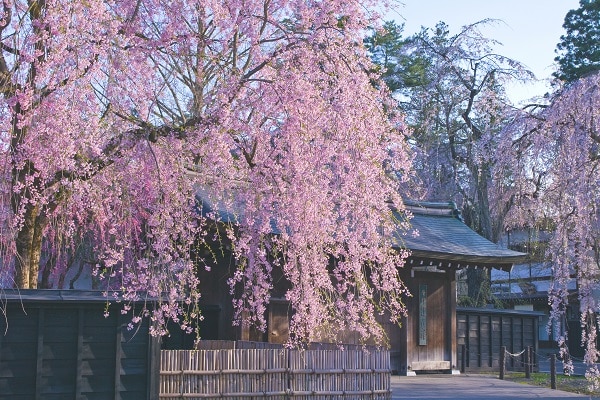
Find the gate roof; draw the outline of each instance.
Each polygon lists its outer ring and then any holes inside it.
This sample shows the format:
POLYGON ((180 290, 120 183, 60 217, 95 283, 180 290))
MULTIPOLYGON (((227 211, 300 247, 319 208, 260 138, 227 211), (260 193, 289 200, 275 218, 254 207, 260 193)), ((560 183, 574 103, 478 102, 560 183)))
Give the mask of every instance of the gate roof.
POLYGON ((452 202, 421 202, 405 201, 406 209, 414 216, 409 220, 412 228, 408 233, 396 235, 398 247, 410 249, 413 265, 416 260, 418 265, 433 265, 443 268, 461 268, 469 266, 486 267, 492 267, 509 270, 513 264, 524 261, 527 254, 504 248, 478 234, 466 225, 463 221, 459 211, 452 202))

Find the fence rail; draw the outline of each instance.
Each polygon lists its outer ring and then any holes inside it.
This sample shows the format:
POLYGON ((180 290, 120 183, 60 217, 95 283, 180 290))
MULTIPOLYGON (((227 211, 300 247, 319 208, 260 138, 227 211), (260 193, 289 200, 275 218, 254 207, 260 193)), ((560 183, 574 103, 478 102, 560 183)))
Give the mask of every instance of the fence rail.
POLYGON ((390 382, 391 371, 388 350, 301 350, 281 349, 232 349, 210 350, 162 350, 160 370, 160 399, 196 399, 219 398, 230 399, 291 398, 300 400, 349 399, 391 399, 390 382))

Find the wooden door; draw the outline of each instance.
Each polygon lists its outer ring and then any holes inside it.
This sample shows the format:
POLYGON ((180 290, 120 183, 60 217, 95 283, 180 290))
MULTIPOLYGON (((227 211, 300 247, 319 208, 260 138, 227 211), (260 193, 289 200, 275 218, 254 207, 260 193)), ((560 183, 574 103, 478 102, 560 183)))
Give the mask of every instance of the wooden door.
POLYGON ((452 338, 455 333, 452 328, 452 323, 454 316, 453 304, 451 300, 451 287, 449 276, 450 272, 442 273, 437 272, 433 273, 416 273, 412 283, 413 302, 412 311, 409 311, 410 328, 412 334, 407 343, 410 349, 408 364, 412 370, 447 370, 452 368, 452 338))

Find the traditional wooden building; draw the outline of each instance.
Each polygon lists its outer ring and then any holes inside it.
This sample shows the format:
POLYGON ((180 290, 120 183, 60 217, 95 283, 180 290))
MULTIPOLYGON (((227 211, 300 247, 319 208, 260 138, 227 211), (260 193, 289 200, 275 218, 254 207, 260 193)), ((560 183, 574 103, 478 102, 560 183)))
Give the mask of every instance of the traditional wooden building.
MULTIPOLYGON (((568 293, 568 301, 565 307, 565 312, 561 321, 551 320, 552 306, 548 304, 554 280, 552 263, 548 261, 548 248, 553 232, 530 228, 509 232, 504 239, 513 249, 527 251, 529 255, 528 259, 522 263, 515 264, 512 270, 508 271, 493 270, 490 277, 491 283, 491 289, 494 296, 507 309, 525 310, 542 312, 543 316, 539 320, 539 337, 540 347, 550 352, 555 352, 559 347, 557 342, 566 336, 569 352, 572 357, 583 358, 585 349, 581 344, 582 333, 579 294, 575 267, 571 271, 570 280, 566 282, 565 288, 568 293)), ((595 296, 600 299, 600 291, 595 296)), ((597 345, 600 349, 600 337, 597 345)))
MULTIPOLYGON (((414 231, 397 235, 397 247, 411 249, 411 255, 404 267, 399 269, 400 275, 412 294, 406 301, 408 313, 400 326, 382 320, 390 340, 392 369, 399 374, 405 375, 420 371, 451 371, 457 368, 456 277, 457 270, 467 267, 510 269, 514 263, 523 259, 526 254, 502 248, 479 235, 464 224, 454 203, 407 202, 407 208, 413 215, 411 222, 414 231)), ((283 343, 288 339, 288 323, 291 311, 288 304, 284 299, 285 287, 275 287, 267 313, 267 332, 261 332, 231 326, 232 307, 227 280, 235 267, 234 257, 225 249, 219 252, 218 268, 212 268, 210 272, 201 271, 205 326, 210 326, 209 330, 200 333, 204 339, 247 340, 283 343)), ((232 216, 221 212, 221 218, 232 223, 232 216)), ((177 346, 180 339, 172 337, 171 341, 177 346)))
MULTIPOLYGON (((76 291, 6 291, 2 292, 3 306, 7 316, 0 324, 0 398, 62 398, 66 397, 96 398, 100 392, 107 398, 154 398, 158 389, 156 381, 152 379, 158 357, 159 341, 149 336, 147 320, 134 330, 126 328, 132 315, 121 315, 118 303, 114 312, 106 319, 102 313, 108 301, 98 292, 76 291)), ((412 223, 415 233, 397 234, 397 247, 410 249, 412 253, 405 266, 398 271, 413 295, 406 300, 408 314, 399 326, 387 323, 385 327, 390 340, 391 366, 396 373, 405 375, 420 371, 451 371, 457 368, 456 271, 467 266, 507 269, 524 258, 525 254, 504 249, 476 234, 463 223, 453 203, 409 203, 408 208, 413 214, 412 223)), ((227 281, 236 268, 235 259, 225 243, 220 243, 221 250, 213 253, 217 258, 217 265, 210 271, 200 271, 203 317, 199 332, 204 339, 245 340, 282 343, 288 338, 289 305, 284 299, 285 286, 275 286, 267 313, 267 332, 232 327, 233 306, 227 281)), ((191 348, 195 336, 182 334, 175 326, 170 336, 162 338, 162 348, 191 348)), ((504 333, 501 320, 498 346, 504 338, 510 338, 517 348, 529 344, 504 333)), ((478 316, 478 321, 483 325, 494 327, 495 319, 478 316)), ((474 341, 466 330, 462 339, 466 345, 474 341)), ((462 327, 468 330, 469 317, 465 317, 462 327)), ((234 222, 232 216, 222 215, 234 222)), ((494 366, 489 354, 489 365, 494 366)))
POLYGON ((502 248, 481 236, 465 225, 454 203, 407 202, 407 208, 413 215, 411 223, 418 235, 407 234, 399 237, 398 246, 410 249, 411 255, 404 268, 400 269, 401 276, 413 296, 407 299, 406 304, 409 311, 400 327, 390 325, 387 329, 391 343, 392 368, 402 375, 411 374, 420 371, 452 371, 457 369, 456 272, 466 267, 510 269, 514 263, 522 261, 526 254, 502 248))

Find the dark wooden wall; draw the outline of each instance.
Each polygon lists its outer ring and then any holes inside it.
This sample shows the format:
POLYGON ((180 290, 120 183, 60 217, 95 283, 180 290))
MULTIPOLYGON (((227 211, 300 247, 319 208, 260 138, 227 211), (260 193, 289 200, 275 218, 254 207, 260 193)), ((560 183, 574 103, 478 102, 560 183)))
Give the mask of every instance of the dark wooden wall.
MULTIPOLYGON (((539 318, 543 313, 508 310, 465 308, 457 308, 457 357, 461 364, 462 346, 465 345, 465 368, 472 371, 479 370, 497 370, 499 366, 499 357, 501 346, 505 346, 508 353, 516 355, 529 346, 534 349, 533 362, 537 365, 539 318)), ((506 357, 507 368, 517 370, 523 370, 524 355, 506 357)))
POLYGON ((131 314, 122 315, 118 304, 111 304, 111 313, 106 319, 103 314, 106 303, 100 294, 59 291, 21 291, 20 294, 4 294, 8 299, 5 304, 6 318, 0 318, 0 399, 22 400, 109 399, 148 399, 157 398, 157 372, 160 347, 159 342, 148 334, 148 321, 144 320, 135 330, 128 330, 127 325, 131 319, 131 314))

